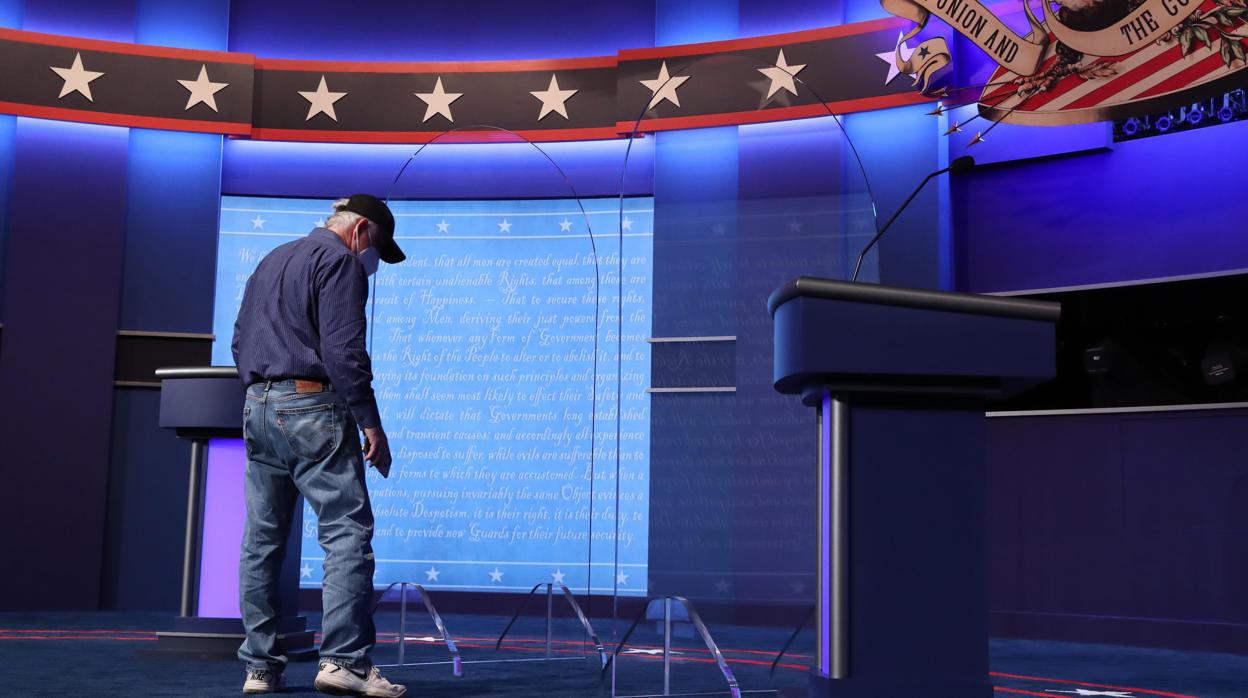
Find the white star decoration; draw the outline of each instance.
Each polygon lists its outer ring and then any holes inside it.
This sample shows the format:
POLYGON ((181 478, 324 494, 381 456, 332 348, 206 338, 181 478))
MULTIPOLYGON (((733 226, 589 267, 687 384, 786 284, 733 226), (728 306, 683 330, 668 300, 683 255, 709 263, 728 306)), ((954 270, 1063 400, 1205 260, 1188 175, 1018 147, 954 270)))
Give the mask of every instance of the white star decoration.
MULTIPOLYGON (((895 58, 896 49, 876 54, 875 55, 889 64, 889 72, 884 84, 890 84, 901 72, 896 65, 895 58)), ((914 49, 909 48, 903 41, 904 34, 900 33, 899 34, 896 46, 900 48, 900 56, 902 61, 908 61, 913 53, 914 49)))
POLYGON ((431 568, 425 571, 427 577, 427 581, 439 581, 439 576, 441 572, 435 566, 431 566, 431 568))
POLYGON ((790 586, 794 594, 800 594, 804 592, 806 587, 803 581, 795 581, 790 586))
POLYGON ((728 593, 731 588, 731 584, 726 581, 723 580, 716 582, 715 587, 718 593, 728 593))
POLYGON ((303 565, 300 569, 300 578, 311 578, 313 570, 305 561, 303 565))
POLYGON ((617 584, 622 585, 627 585, 629 575, 628 575, 621 571, 617 573, 617 579, 616 577, 617 584))
POLYGON ((510 231, 512 224, 508 221, 505 218, 502 222, 497 224, 500 232, 505 233, 510 233, 510 231))
POLYGON ((632 225, 633 221, 626 216, 622 220, 621 224, 623 230, 631 230, 632 225))
POLYGON ((327 221, 323 218, 321 218, 314 221, 314 226, 317 227, 324 227, 327 221))
POLYGON ((496 567, 493 571, 489 572, 490 580, 493 583, 501 583, 504 573, 502 572, 496 567))
POLYGON ((224 82, 218 83, 209 81, 206 66, 201 64, 201 70, 197 79, 193 81, 189 80, 177 80, 180 84, 190 92, 186 106, 183 111, 189 110, 198 103, 203 103, 215 112, 219 111, 215 101, 215 94, 230 84, 224 82))
POLYGON ((665 62, 663 62, 657 77, 651 80, 639 80, 641 84, 651 91, 653 96, 646 110, 652 109, 665 99, 678 107, 681 107, 677 93, 677 89, 685 82, 691 78, 688 76, 670 77, 665 62))
POLYGON ((266 220, 257 215, 258 216, 250 221, 253 226, 253 230, 263 230, 266 220))
POLYGON ((451 103, 461 97, 463 93, 448 93, 444 90, 440 76, 438 77, 433 91, 429 93, 413 93, 420 99, 426 103, 427 107, 422 122, 426 122, 435 115, 439 114, 445 117, 450 122, 454 122, 450 107, 451 103))
POLYGON ((437 224, 438 233, 448 233, 450 225, 444 218, 437 224))
POLYGON ((349 93, 343 92, 332 92, 328 90, 327 83, 324 75, 322 74, 317 90, 313 92, 301 91, 297 93, 310 102, 309 111, 304 121, 308 121, 318 114, 323 113, 336 122, 338 121, 334 108, 334 104, 349 93))
POLYGON ((72 67, 64 68, 49 66, 53 71, 64 80, 58 99, 63 98, 72 92, 77 92, 86 97, 89 101, 94 101, 88 84, 106 73, 85 70, 82 61, 80 52, 75 55, 72 67))
POLYGON ((564 220, 559 223, 561 232, 570 232, 572 222, 565 217, 564 220))
POLYGON ((560 90, 556 76, 552 74, 549 86, 546 91, 530 91, 531 95, 542 102, 540 113, 538 118, 539 122, 552 112, 556 112, 565 118, 569 118, 566 108, 566 101, 579 90, 560 90))
POLYGON ((554 583, 559 584, 563 584, 566 574, 559 569, 557 569, 552 575, 554 583))
POLYGON ((782 88, 792 94, 797 95, 794 78, 807 65, 788 65, 782 48, 774 66, 756 69, 770 80, 767 98, 771 97, 782 88))

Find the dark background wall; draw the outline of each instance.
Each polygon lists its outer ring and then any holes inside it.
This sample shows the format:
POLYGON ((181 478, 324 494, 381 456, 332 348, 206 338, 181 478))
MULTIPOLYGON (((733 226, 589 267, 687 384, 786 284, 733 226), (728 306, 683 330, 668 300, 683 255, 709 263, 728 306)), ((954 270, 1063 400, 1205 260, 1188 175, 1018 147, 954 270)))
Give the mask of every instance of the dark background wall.
MULTIPOLYGON (((22 608, 175 609, 188 448, 156 425, 156 391, 114 384, 119 330, 200 335, 211 331, 218 197, 225 193, 327 196, 383 186, 411 148, 224 142, 220 137, 82 126, 0 116, 0 394, 5 447, 0 464, 18 494, 0 521, 11 529, 41 532, 18 546, 26 572, 0 579, 0 604, 22 608)), ((799 575, 813 543, 801 538, 800 517, 811 445, 805 441, 806 415, 769 391, 769 327, 761 309, 767 291, 787 274, 811 271, 845 274, 846 246, 812 259, 756 235, 749 225, 732 226, 718 239, 698 239, 680 220, 683 205, 697 201, 702 216, 733 218, 738 197, 767 212, 778 182, 800 188, 826 172, 785 168, 780 148, 831 142, 830 131, 779 126, 775 130, 719 129, 646 138, 629 165, 628 190, 656 196, 655 336, 704 333, 739 336, 730 346, 691 348, 686 358, 713 367, 703 378, 739 388, 735 398, 655 397, 655 523, 682 513, 682 493, 712 484, 697 536, 709 542, 728 525, 737 548, 703 563, 715 572, 749 573, 766 566, 799 575), (794 547, 765 550, 767 536, 784 536, 794 547), (727 295, 712 263, 732 271, 727 295), (690 463, 704 465, 700 479, 681 478, 690 463), (688 277, 690 250, 706 273, 688 277), (737 441, 736 434, 767 434, 765 441, 737 441)), ((1239 189, 1231 164, 1247 142, 1240 124, 1151 139, 1057 159, 1006 162, 927 189, 884 241, 876 273, 883 282, 924 287, 995 291, 1248 268, 1248 252, 1231 226, 1239 189)), ((466 28, 463 5, 364 1, 352 7, 369 17, 368 41, 349 41, 340 3, 212 1, 190 4, 162 0, 0 0, 0 26, 104 39, 254 53, 266 57, 368 60, 466 60, 608 55, 619 49, 722 39, 861 21, 883 15, 875 0, 845 2, 726 0, 551 3, 541 15, 500 0, 478 0, 466 28)), ((881 217, 889 215, 918 180, 950 159, 945 122, 914 108, 850 116, 842 121, 862 155, 881 217)), ((622 160, 620 143, 551 145, 582 195, 610 194, 622 160)), ((1170 450, 1123 450, 1145 473, 1167 467, 1170 450)), ((1166 613, 1243 623, 1232 607, 1194 609, 1175 604, 1166 613)), ((995 573, 994 603, 1010 609, 1018 578, 995 573)), ((651 542, 657 572, 680 551, 669 535, 651 542)), ((1103 599, 1101 581, 1084 575, 1063 593, 1103 599)), ((1012 138, 1062 139, 1063 129, 1032 129, 1012 138)), ((1228 471, 1192 470, 1192 477, 1213 487, 1228 471)), ((1082 519, 1089 527, 1127 520, 1119 507, 1117 516, 1082 519)), ((798 604, 807 592, 796 575, 786 594, 798 604)), ((1162 479, 1123 477, 1142 489, 1164 487, 1162 479)), ((1064 486, 1086 494, 1089 483, 1071 475, 1064 486)), ((484 161, 466 169, 462 180, 491 168, 484 161)), ((1043 573, 1056 575, 1066 562, 1054 557, 1043 573)), ((758 596, 757 590, 733 588, 733 595, 758 596)), ((851 170, 839 153, 838 177, 851 170)))

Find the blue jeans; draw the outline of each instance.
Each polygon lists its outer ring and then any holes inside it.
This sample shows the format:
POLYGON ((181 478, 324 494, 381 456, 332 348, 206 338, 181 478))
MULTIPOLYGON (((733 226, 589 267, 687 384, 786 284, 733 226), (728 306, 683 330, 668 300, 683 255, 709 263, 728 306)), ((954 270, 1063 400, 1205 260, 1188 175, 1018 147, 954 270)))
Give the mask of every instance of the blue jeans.
POLYGON ((277 635, 280 568, 298 494, 303 494, 317 516, 319 541, 325 553, 322 592, 323 609, 321 659, 357 669, 371 666, 368 654, 375 643, 375 629, 371 613, 375 562, 371 543, 374 521, 365 480, 365 467, 356 423, 343 399, 330 388, 322 392, 296 393, 294 380, 252 384, 247 390, 244 411, 244 434, 248 459, 245 478, 247 517, 243 538, 240 568, 240 603, 246 638, 237 654, 249 667, 281 673, 287 661, 277 635))

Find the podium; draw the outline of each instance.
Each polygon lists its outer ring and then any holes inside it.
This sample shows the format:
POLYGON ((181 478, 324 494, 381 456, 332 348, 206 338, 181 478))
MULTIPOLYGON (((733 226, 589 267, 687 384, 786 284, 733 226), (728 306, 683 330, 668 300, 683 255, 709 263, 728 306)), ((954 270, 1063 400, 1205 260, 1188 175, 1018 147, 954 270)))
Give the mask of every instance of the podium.
POLYGON ((774 321, 774 386, 781 393, 798 395, 817 414, 819 513, 814 526, 817 537, 816 650, 809 687, 784 696, 852 698, 988 698, 993 692, 989 682, 986 542, 985 401, 1039 384, 1055 375, 1055 326, 1061 307, 1052 303, 910 289, 800 277, 775 290, 767 304, 774 321))
MULTIPOLYGON (((158 368, 155 375, 161 379, 160 427, 175 429, 176 435, 192 442, 180 608, 173 631, 157 632, 157 647, 147 654, 180 658, 235 658, 244 637, 238 594, 238 571, 245 514, 243 482, 247 455, 242 441, 244 392, 235 367, 158 368)), ((315 658, 314 632, 307 630, 306 619, 297 615, 302 519, 302 505, 296 506, 280 577, 280 607, 279 634, 290 660, 315 658)))

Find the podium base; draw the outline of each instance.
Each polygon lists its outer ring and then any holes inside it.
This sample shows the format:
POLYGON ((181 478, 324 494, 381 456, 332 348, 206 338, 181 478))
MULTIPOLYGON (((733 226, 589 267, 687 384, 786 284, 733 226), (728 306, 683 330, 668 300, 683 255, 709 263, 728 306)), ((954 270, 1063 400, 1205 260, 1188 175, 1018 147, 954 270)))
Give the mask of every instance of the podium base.
MULTIPOLYGON (((241 619, 223 618, 178 617, 173 631, 156 632, 157 642, 155 649, 139 651, 138 655, 149 658, 218 660, 223 659, 236 660, 238 650, 245 637, 241 619)), ((280 619, 278 639, 284 644, 288 661, 309 661, 318 658, 318 651, 315 645, 315 632, 306 629, 306 619, 300 615, 280 619)))
POLYGON ((840 679, 834 680, 815 673, 810 673, 808 687, 782 689, 779 693, 780 698, 912 698, 919 696, 926 698, 991 698, 995 692, 987 677, 981 680, 955 680, 939 677, 927 680, 892 681, 888 680, 840 679))

